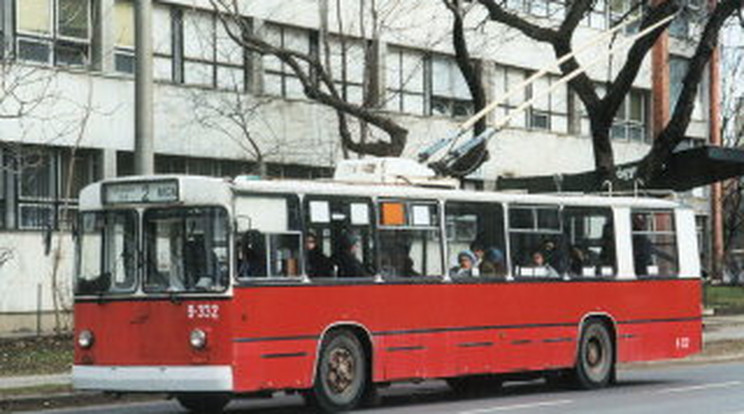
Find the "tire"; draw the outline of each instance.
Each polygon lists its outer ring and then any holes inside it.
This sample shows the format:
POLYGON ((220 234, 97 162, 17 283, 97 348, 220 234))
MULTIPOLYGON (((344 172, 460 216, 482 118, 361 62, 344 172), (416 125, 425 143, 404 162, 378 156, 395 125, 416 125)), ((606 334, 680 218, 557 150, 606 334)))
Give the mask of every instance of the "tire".
POLYGON ((307 395, 309 403, 316 406, 325 413, 334 413, 348 411, 356 407, 368 393, 368 374, 367 359, 362 346, 357 337, 348 331, 340 330, 331 333, 324 339, 319 356, 314 384, 312 388, 307 395))
POLYGON ((584 327, 582 331, 575 371, 577 385, 581 388, 586 389, 596 389, 606 387, 611 381, 614 376, 615 366, 615 353, 613 340, 606 324, 598 320, 590 320, 584 327))
POLYGON ((222 413, 225 406, 229 403, 231 399, 229 395, 221 394, 183 394, 176 397, 181 406, 190 412, 203 414, 222 413))

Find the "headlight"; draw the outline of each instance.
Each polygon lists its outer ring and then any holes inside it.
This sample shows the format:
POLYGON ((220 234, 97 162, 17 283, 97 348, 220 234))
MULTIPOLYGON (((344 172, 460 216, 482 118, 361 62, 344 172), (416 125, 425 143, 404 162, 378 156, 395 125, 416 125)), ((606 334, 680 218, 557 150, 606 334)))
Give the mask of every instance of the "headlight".
POLYGON ((94 342, 94 336, 92 332, 88 330, 83 330, 79 332, 77 342, 80 347, 84 349, 90 348, 94 342))
POLYGON ((197 349, 201 349, 205 347, 207 343, 207 334, 202 330, 197 328, 191 331, 190 336, 190 343, 193 348, 197 349))

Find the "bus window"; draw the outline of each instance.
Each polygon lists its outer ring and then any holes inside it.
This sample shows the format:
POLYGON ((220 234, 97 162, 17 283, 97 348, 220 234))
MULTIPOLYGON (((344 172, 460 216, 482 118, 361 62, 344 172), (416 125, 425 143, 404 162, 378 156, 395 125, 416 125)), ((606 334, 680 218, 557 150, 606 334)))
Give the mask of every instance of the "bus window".
POLYGON ((640 211, 632 210, 631 215, 633 259, 636 276, 675 276, 678 272, 678 262, 673 214, 672 210, 640 211))
POLYGON ((144 225, 147 262, 145 280, 145 292, 187 292, 222 291, 227 288, 229 263, 227 246, 228 224, 227 214, 224 209, 216 207, 200 207, 194 208, 152 209, 145 212, 144 225))
POLYGON ((571 278, 592 277, 607 277, 616 275, 614 231, 612 212, 609 208, 567 207, 563 210, 564 235, 568 251, 568 260, 567 273, 571 278))
POLYGON ((565 273, 568 261, 562 235, 559 206, 509 206, 509 229, 511 257, 515 277, 559 277, 565 273))
POLYGON ((302 273, 301 268, 301 238, 299 208, 299 202, 296 196, 257 195, 239 197, 236 201, 236 220, 238 224, 238 233, 235 238, 236 266, 235 274, 239 279, 300 277, 302 273))
POLYGON ((380 263, 380 272, 381 276, 400 277, 430 276, 442 274, 442 259, 440 237, 438 207, 437 203, 426 201, 396 200, 383 200, 378 205, 378 228, 380 263))
POLYGON ((305 243, 306 272, 310 278, 345 277, 357 277, 372 276, 374 272, 374 263, 372 234, 371 205, 370 201, 364 198, 326 197, 308 196, 304 202, 306 224, 305 243))
POLYGON ((99 212, 84 212, 80 214, 80 227, 75 290, 76 294, 80 295, 127 292, 134 291, 136 284, 135 272, 136 260, 136 227, 137 219, 135 211, 115 211, 99 212))
POLYGON ((501 205, 497 204, 454 202, 448 202, 445 207, 445 219, 447 235, 447 253, 449 270, 451 277, 466 276, 505 278, 507 271, 504 236, 503 209, 501 205), (468 271, 466 263, 460 263, 471 255, 477 260, 473 265, 472 270, 468 271))

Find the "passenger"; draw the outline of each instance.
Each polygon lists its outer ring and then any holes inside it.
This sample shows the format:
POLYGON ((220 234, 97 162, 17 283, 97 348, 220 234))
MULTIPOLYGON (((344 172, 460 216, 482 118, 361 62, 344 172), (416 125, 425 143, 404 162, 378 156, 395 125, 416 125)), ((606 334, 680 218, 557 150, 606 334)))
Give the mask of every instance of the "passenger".
POLYGON ((476 259, 474 266, 479 267, 484 258, 486 251, 485 245, 477 239, 470 243, 470 251, 475 255, 476 259))
POLYGON ((310 278, 321 277, 332 277, 334 274, 334 265, 330 258, 329 258, 323 254, 317 242, 317 236, 313 233, 308 233, 305 237, 305 248, 306 268, 307 274, 310 278))
POLYGON ((532 261, 532 267, 540 270, 536 276, 559 277, 559 273, 549 264, 546 261, 544 256, 542 252, 536 251, 531 255, 532 261))
POLYGON ((583 270, 586 264, 586 256, 584 252, 577 246, 573 246, 569 251, 569 271, 570 275, 576 277, 580 277, 584 275, 583 270))
POLYGON ((404 263, 403 274, 405 276, 411 277, 420 276, 420 273, 417 272, 414 267, 414 262, 412 258, 408 256, 407 255, 404 259, 404 263))
POLYGON ((479 274, 479 270, 476 266, 477 258, 473 252, 469 250, 464 250, 459 253, 457 257, 458 261, 458 265, 450 269, 450 276, 457 277, 477 277, 479 274))
POLYGON ((632 222, 632 228, 633 232, 632 241, 635 274, 638 276, 648 275, 648 266, 652 264, 652 245, 647 235, 634 233, 642 231, 646 230, 646 222, 645 217, 641 214, 634 214, 632 222))
POLYGON ((601 239, 601 250, 599 255, 599 259, 601 266, 612 266, 613 270, 615 267, 615 250, 614 235, 613 228, 611 223, 606 223, 603 227, 601 239))
POLYGON ((353 234, 345 233, 339 238, 335 254, 330 259, 336 264, 338 272, 337 277, 362 277, 370 275, 365 269, 362 263, 357 256, 359 249, 359 237, 353 234))
POLYGON ((506 267, 504 254, 500 249, 492 248, 486 251, 479 267, 480 275, 487 277, 492 277, 503 278, 506 274, 506 267))
POLYGON ((238 251, 239 253, 238 277, 266 276, 265 250, 262 242, 263 235, 259 232, 255 230, 250 230, 245 233, 240 242, 238 251))

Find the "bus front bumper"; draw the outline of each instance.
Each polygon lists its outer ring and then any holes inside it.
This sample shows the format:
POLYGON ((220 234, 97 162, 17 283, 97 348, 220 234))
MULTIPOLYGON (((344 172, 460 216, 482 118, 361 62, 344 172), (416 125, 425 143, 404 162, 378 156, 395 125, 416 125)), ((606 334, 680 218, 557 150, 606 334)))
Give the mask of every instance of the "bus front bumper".
POLYGON ((74 365, 72 371, 72 380, 74 388, 82 390, 92 390, 134 392, 229 392, 233 390, 233 378, 231 366, 93 366, 74 365))

